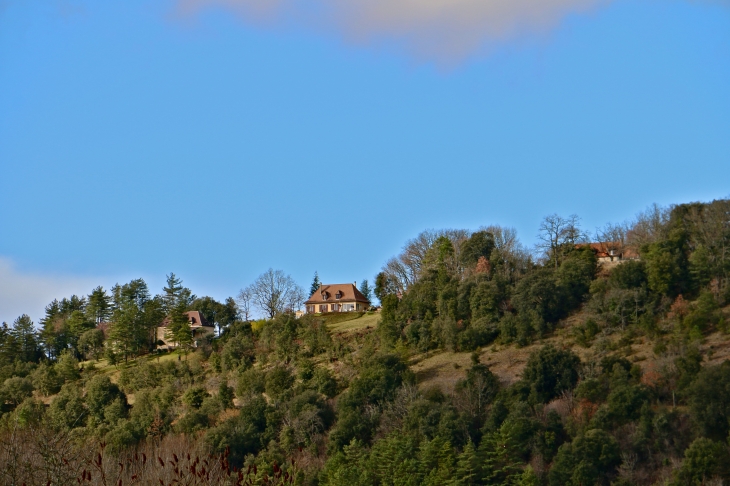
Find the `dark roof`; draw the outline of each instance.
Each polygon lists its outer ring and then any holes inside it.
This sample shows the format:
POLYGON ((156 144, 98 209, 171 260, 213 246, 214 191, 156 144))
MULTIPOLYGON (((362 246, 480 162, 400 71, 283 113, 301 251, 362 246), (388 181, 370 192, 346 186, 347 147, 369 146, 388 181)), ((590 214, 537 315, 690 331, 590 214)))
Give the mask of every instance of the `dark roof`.
POLYGON ((304 304, 336 303, 343 302, 360 302, 370 304, 370 302, 357 288, 353 283, 346 284, 335 284, 321 285, 304 304), (338 293, 340 297, 337 299, 338 293))
MULTIPOLYGON (((213 325, 208 323, 202 314, 198 311, 189 311, 185 313, 192 328, 193 327, 213 327, 213 325)), ((159 326, 162 327, 167 327, 169 324, 169 317, 166 317, 159 326)))

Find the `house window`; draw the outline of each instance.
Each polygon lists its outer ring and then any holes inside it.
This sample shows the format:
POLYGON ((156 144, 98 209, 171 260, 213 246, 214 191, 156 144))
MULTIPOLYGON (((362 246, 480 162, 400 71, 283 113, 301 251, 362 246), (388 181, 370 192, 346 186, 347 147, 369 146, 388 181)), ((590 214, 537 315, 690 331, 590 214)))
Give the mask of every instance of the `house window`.
POLYGON ((336 299, 339 300, 342 296, 342 294, 339 290, 336 295, 336 299))
POLYGON ((338 304, 332 304, 332 311, 334 312, 338 312, 340 309, 340 305, 338 304))
POLYGON ((327 308, 328 308, 327 304, 322 304, 324 305, 319 305, 319 312, 322 313, 327 312, 327 308))

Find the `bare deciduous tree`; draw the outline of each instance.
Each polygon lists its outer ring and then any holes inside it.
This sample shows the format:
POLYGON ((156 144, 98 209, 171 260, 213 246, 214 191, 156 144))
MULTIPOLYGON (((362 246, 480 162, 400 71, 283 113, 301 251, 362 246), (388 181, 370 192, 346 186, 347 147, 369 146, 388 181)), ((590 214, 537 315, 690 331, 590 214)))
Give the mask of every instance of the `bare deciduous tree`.
POLYGON ((637 250, 644 244, 648 244, 666 237, 669 219, 671 211, 671 207, 660 207, 656 203, 647 208, 644 212, 637 214, 636 218, 630 225, 630 229, 627 233, 627 244, 631 247, 637 250))
POLYGON ((597 230, 596 237, 598 242, 601 246, 601 250, 612 256, 620 256, 624 251, 626 247, 626 242, 628 229, 628 225, 625 223, 617 223, 619 224, 608 223, 604 227, 597 230))
POLYGON ((418 281, 428 267, 428 253, 437 239, 443 236, 450 240, 454 248, 455 261, 459 259, 461 243, 470 237, 469 230, 451 229, 449 230, 426 230, 407 242, 398 256, 390 259, 383 267, 382 271, 396 284, 399 292, 405 292, 409 286, 418 281))
POLYGON ((571 215, 565 219, 557 214, 552 214, 544 218, 540 225, 539 230, 537 248, 543 251, 549 261, 554 262, 555 267, 558 267, 566 251, 571 248, 576 244, 585 240, 585 236, 581 231, 579 225, 580 218, 576 215, 571 215))
POLYGON ((281 313, 298 309, 305 299, 304 291, 291 277, 280 270, 269 269, 258 277, 249 288, 251 293, 251 302, 264 313, 267 317, 272 318, 281 313))
POLYGON ((505 278, 513 281, 516 276, 525 273, 531 262, 531 256, 528 250, 518 239, 516 230, 513 228, 507 228, 496 225, 489 226, 480 228, 480 230, 489 232, 494 236, 495 247, 490 258, 491 262, 495 265, 495 271, 500 274, 505 278))
POLYGON ((250 321, 252 306, 253 294, 251 286, 247 286, 239 291, 236 300, 241 316, 246 322, 250 321))

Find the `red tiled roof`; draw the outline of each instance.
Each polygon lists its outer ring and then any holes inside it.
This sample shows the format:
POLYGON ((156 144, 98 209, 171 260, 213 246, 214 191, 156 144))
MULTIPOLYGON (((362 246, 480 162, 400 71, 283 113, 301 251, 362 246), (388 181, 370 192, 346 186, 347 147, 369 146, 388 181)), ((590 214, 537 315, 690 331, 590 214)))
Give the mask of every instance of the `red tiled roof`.
POLYGON ((337 284, 321 285, 304 304, 336 303, 343 302, 360 302, 370 304, 370 302, 357 288, 354 284, 337 284))
MULTIPOLYGON (((639 257, 638 253, 631 248, 625 247, 620 250, 616 249, 614 255, 610 254, 611 246, 619 246, 608 243, 600 242, 595 242, 586 244, 597 254, 595 255, 599 258, 619 257, 623 259, 631 259, 639 257)), ((587 246, 584 244, 578 244, 576 247, 587 246)))

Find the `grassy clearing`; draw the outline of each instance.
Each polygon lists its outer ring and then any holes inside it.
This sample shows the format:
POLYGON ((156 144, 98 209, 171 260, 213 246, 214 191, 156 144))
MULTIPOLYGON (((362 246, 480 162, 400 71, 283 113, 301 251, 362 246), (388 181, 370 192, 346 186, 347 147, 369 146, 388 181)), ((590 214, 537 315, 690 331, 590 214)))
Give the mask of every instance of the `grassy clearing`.
POLYGON ((328 327, 332 333, 346 333, 369 329, 367 328, 375 329, 380 319, 379 313, 375 313, 371 314, 365 314, 359 317, 339 322, 332 323, 328 322, 328 327))
POLYGON ((112 365, 105 359, 83 361, 79 363, 80 367, 87 369, 93 367, 96 373, 108 375, 113 382, 116 382, 121 371, 125 369, 133 368, 143 363, 148 362, 160 363, 168 361, 175 361, 179 358, 184 361, 189 358, 192 353, 190 351, 187 356, 181 351, 175 350, 171 352, 158 355, 156 354, 150 354, 134 358, 130 358, 127 362, 122 361, 116 365, 112 365))
MULTIPOLYGON (((417 381, 420 388, 427 388, 437 386, 447 393, 452 392, 457 382, 466 376, 466 370, 471 367, 471 352, 459 352, 443 351, 433 354, 415 356, 411 361, 411 368, 416 375, 417 381)), ((491 370, 499 379, 502 384, 506 386, 518 380, 531 352, 545 344, 545 342, 519 348, 515 346, 499 346, 495 345, 482 349, 479 353, 480 362, 489 366, 491 370)))

